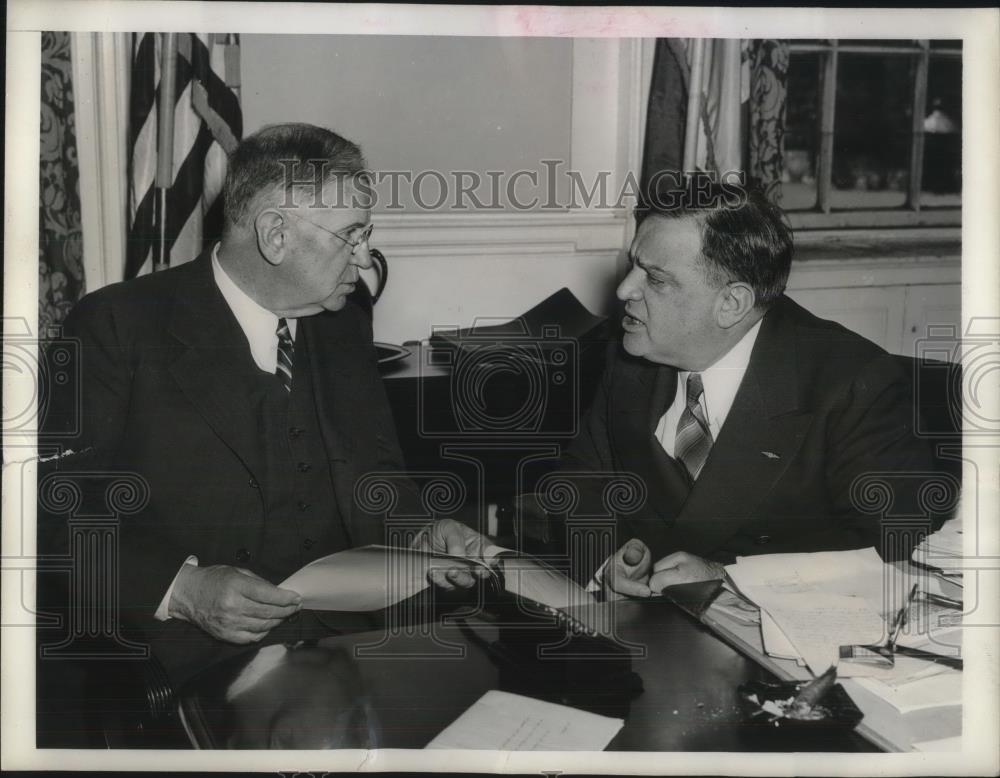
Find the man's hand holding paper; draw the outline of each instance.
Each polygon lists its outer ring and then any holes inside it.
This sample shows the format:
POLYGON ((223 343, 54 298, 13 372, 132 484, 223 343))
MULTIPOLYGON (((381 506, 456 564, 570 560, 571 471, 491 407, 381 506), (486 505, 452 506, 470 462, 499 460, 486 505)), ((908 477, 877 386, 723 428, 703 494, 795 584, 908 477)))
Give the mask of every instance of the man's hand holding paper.
MULTIPOLYGON (((456 557, 464 557, 483 561, 490 544, 489 538, 459 522, 451 519, 442 519, 427 525, 415 538, 411 548, 435 554, 445 554, 456 557)), ((429 581, 445 590, 452 590, 456 588, 472 588, 475 583, 488 575, 488 571, 482 567, 455 566, 450 568, 432 567, 428 574, 429 581)))
POLYGON ((178 574, 171 597, 169 616, 193 623, 217 639, 236 644, 257 643, 285 619, 300 610, 302 597, 295 592, 277 587, 248 570, 222 565, 203 567, 184 565, 178 574))
POLYGON ((381 610, 419 593, 432 584, 442 589, 470 588, 491 573, 485 558, 494 547, 487 537, 454 520, 447 519, 430 523, 420 531, 409 548, 372 545, 338 552, 310 562, 280 584, 281 588, 300 593, 304 607, 319 610, 361 612, 381 610))

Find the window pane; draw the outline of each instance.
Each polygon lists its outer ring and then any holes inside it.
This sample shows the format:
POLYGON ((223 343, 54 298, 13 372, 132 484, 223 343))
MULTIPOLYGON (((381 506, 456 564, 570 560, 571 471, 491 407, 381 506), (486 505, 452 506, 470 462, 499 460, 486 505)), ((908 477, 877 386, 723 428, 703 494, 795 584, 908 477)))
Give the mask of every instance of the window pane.
POLYGON ((927 114, 924 120, 924 152, 921 199, 921 206, 956 206, 961 204, 961 121, 962 113, 961 86, 962 64, 960 58, 931 56, 928 73, 927 114))
POLYGON ((912 131, 913 73, 915 60, 913 56, 853 54, 840 55, 838 69, 832 174, 831 207, 839 209, 900 208, 906 202, 912 131))
POLYGON ((815 53, 796 53, 790 57, 787 81, 786 116, 786 127, 784 139, 785 167, 782 186, 782 206, 788 210, 812 209, 816 204, 816 181, 815 177, 819 135, 820 90, 820 66, 822 55, 815 53))

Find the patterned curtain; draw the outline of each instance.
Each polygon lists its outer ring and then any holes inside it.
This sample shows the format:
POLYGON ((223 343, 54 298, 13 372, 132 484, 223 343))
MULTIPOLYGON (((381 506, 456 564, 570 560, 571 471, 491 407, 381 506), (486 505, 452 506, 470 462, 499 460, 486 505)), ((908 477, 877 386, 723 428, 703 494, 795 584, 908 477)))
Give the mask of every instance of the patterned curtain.
POLYGON ((748 137, 749 157, 748 176, 751 182, 760 185, 774 202, 780 205, 781 197, 781 179, 784 167, 783 143, 789 57, 788 40, 750 40, 748 50, 750 69, 750 88, 748 137))
POLYGON ((85 291, 82 258, 82 238, 76 134, 70 56, 70 34, 65 32, 43 32, 41 38, 41 124, 39 228, 39 337, 47 338, 85 291))
POLYGON ((773 201, 780 203, 783 166, 783 142, 789 48, 787 40, 702 41, 703 61, 701 79, 702 100, 698 131, 695 136, 696 148, 685 154, 685 132, 690 93, 694 39, 657 39, 648 106, 642 174, 642 191, 647 192, 650 183, 661 170, 682 171, 684 157, 692 159, 694 168, 719 173, 737 169, 745 170, 749 183, 761 186, 773 201))

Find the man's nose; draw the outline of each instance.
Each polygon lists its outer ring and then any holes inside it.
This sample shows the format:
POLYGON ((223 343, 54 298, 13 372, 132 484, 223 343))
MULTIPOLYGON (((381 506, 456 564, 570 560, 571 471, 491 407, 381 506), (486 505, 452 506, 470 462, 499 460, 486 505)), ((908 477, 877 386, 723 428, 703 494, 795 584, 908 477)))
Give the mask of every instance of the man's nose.
POLYGON ((368 241, 366 240, 359 244, 354 252, 353 251, 351 262, 359 268, 363 270, 368 269, 373 267, 373 261, 370 252, 368 241))
POLYGON ((637 268, 632 268, 621 281, 616 290, 616 295, 619 300, 623 302, 630 300, 638 299, 638 283, 637 268))

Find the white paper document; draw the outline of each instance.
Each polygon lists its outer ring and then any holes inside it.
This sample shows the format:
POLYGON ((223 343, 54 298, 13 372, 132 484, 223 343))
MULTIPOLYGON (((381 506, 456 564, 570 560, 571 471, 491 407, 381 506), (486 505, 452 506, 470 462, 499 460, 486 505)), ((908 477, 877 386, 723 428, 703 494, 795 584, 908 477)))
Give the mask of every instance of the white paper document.
POLYGON ((962 672, 927 663, 923 663, 927 671, 916 677, 893 679, 882 679, 860 678, 856 682, 888 702, 902 714, 917 710, 961 705, 963 700, 962 672))
MULTIPOLYGON (((884 629, 883 617, 860 598, 811 591, 807 601, 796 595, 771 595, 766 605, 768 614, 773 617, 787 637, 796 648, 812 672, 818 675, 839 661, 839 645, 858 644, 863 645, 877 643, 881 640, 884 629)), ((837 671, 842 675, 886 675, 886 671, 870 666, 860 665, 849 669, 840 665, 837 671)))
POLYGON ((429 586, 427 575, 432 566, 451 567, 458 565, 472 566, 473 561, 402 548, 370 545, 325 556, 306 565, 281 583, 279 587, 300 593, 304 607, 317 610, 367 612, 383 609, 419 593, 429 586))
POLYGON ((427 749, 462 749, 528 751, 588 751, 603 750, 625 724, 623 720, 599 715, 580 710, 519 695, 494 690, 489 691, 427 745, 427 749))
POLYGON ((958 752, 962 751, 963 744, 962 735, 934 740, 913 743, 912 747, 915 751, 931 753, 938 752, 958 752))
POLYGON ((763 649, 768 655, 776 658, 789 659, 800 661, 801 657, 800 651, 795 647, 767 611, 761 610, 760 615, 761 636, 763 649))
MULTIPOLYGON (((428 573, 433 569, 484 569, 511 594, 559 610, 596 603, 594 597, 566 575, 535 558, 503 554, 507 549, 491 547, 496 553, 486 559, 453 556, 398 547, 370 545, 334 553, 311 562, 287 578, 279 586, 301 594, 305 608, 320 610, 367 612, 387 608, 428 588, 428 573)), ((576 618, 586 621, 586 613, 576 612, 576 618)))
POLYGON ((799 594, 808 595, 813 592, 822 592, 865 599, 873 610, 881 612, 884 606, 883 595, 885 588, 885 565, 874 548, 847 551, 804 553, 791 553, 738 557, 735 565, 726 566, 727 571, 739 590, 759 605, 763 604, 749 593, 748 589, 765 590, 764 594, 799 594))

